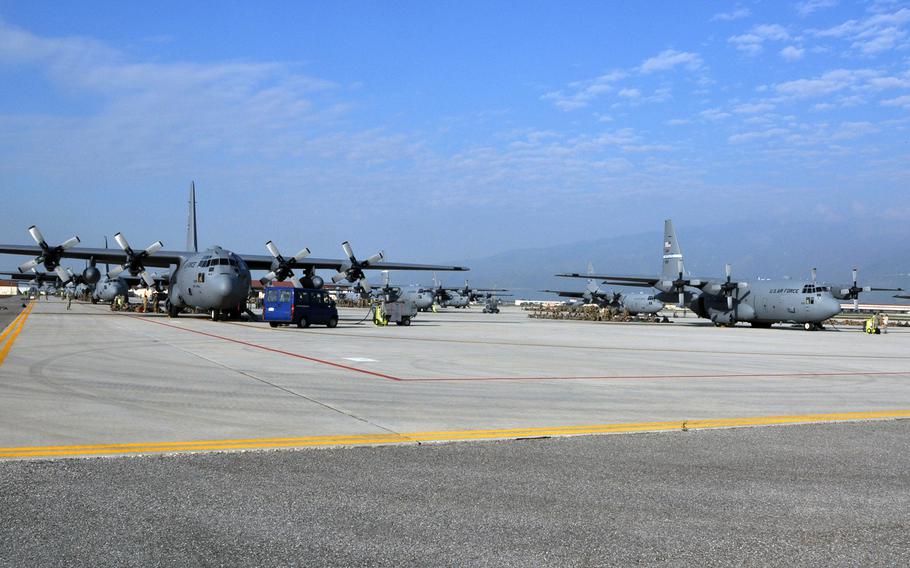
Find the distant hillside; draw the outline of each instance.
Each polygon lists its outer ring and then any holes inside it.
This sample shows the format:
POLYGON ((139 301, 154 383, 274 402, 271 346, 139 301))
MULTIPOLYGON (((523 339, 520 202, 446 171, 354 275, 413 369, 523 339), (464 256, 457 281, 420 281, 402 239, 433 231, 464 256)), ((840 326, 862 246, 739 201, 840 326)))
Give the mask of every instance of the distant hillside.
MULTIPOLYGON (((678 237, 685 256, 687 271, 698 276, 722 276, 726 261, 733 265, 734 278, 762 277, 808 279, 812 266, 818 267, 820 281, 847 283, 853 266, 860 269, 860 285, 873 285, 910 287, 910 227, 896 222, 891 224, 863 225, 809 223, 802 225, 759 226, 723 225, 696 227, 677 226, 678 237)), ((553 274, 561 272, 585 272, 588 261, 593 262, 595 272, 654 276, 659 271, 662 239, 662 221, 654 231, 543 248, 514 250, 487 257, 455 261, 472 269, 467 275, 473 285, 509 287, 525 297, 547 297, 536 292, 544 288, 581 289, 583 281, 555 278, 553 274)), ((450 274, 440 275, 447 283, 461 284, 463 279, 450 274)), ((890 298, 890 293, 877 296, 863 296, 868 300, 884 301, 890 298)))

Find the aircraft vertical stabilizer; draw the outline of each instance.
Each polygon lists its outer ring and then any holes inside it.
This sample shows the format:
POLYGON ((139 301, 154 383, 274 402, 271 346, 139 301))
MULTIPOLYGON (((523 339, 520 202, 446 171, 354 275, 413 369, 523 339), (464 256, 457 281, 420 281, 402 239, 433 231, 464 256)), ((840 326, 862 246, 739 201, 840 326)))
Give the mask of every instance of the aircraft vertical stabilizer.
POLYGON ((188 215, 187 235, 186 250, 194 252, 198 252, 198 245, 196 223, 196 206, 194 181, 192 180, 189 195, 189 199, 188 204, 189 208, 188 215))
POLYGON ((673 280, 679 277, 680 273, 684 273, 683 255, 677 239, 675 230, 671 219, 666 219, 665 224, 663 250, 663 263, 662 276, 664 280, 673 280))

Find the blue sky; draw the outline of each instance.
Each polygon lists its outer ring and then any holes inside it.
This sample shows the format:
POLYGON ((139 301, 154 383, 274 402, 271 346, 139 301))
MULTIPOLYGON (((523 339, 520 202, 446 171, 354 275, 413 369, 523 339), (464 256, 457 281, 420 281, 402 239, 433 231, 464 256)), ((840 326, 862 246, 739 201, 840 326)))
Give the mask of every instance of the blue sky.
POLYGON ((846 222, 910 224, 910 5, 905 2, 834 1, 711 3, 498 2, 292 3, 288 4, 0 2, 0 179, 5 205, 0 212, 0 242, 27 243, 26 226, 36 222, 50 240, 62 241, 77 232, 90 245, 119 230, 138 243, 162 239, 169 249, 183 247, 186 188, 192 178, 197 182, 201 241, 259 254, 268 238, 290 251, 307 245, 319 256, 338 256, 340 240, 349 239, 363 256, 383 247, 391 260, 420 261, 471 258, 520 247, 535 247, 660 228, 663 218, 673 216, 679 227, 737 221, 799 223, 807 218, 846 222))

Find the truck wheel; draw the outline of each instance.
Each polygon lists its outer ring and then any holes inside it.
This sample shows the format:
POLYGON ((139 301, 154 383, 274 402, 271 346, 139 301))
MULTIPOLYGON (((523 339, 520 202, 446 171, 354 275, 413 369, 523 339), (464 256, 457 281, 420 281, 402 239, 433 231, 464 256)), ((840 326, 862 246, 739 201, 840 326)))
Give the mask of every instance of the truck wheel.
POLYGON ((273 328, 277 328, 279 324, 276 322, 269 322, 269 325, 273 328))
POLYGON ((401 320, 400 324, 404 326, 409 326, 411 322, 411 321, 410 317, 403 317, 401 320))
POLYGON ((326 324, 328 328, 334 328, 336 327, 338 323, 338 319, 335 317, 331 317, 326 324))
POLYGON ((297 321, 297 324, 298 328, 306 328, 310 326, 308 319, 304 316, 297 321))

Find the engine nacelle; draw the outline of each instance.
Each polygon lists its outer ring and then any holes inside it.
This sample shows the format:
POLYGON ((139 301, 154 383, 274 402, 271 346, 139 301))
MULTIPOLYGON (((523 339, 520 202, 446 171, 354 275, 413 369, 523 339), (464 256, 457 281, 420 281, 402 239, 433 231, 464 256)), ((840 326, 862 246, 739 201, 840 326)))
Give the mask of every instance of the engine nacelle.
POLYGON ((95 284, 99 281, 101 277, 101 273, 95 266, 86 267, 82 274, 82 277, 85 282, 89 284, 95 284))
POLYGON ((324 280, 320 277, 315 275, 311 277, 311 282, 314 289, 319 289, 323 288, 324 282, 324 280))

